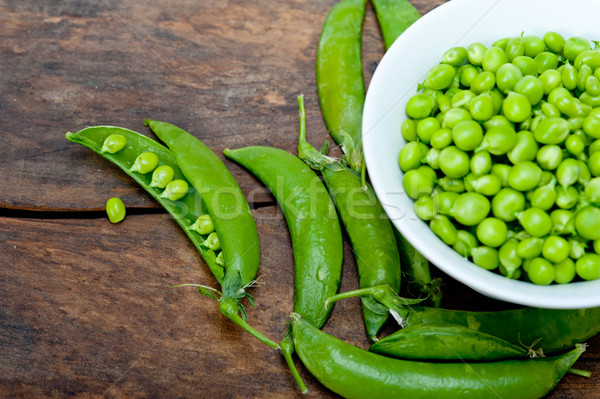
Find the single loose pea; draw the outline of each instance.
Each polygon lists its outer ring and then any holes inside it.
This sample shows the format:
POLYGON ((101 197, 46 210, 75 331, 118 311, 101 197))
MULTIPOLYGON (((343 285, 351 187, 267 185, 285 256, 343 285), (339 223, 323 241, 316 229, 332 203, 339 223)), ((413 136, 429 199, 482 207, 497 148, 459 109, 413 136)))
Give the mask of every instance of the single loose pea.
POLYGON ((543 102, 541 105, 541 109, 544 115, 550 117, 559 117, 561 116, 561 112, 557 106, 552 103, 547 102, 543 102))
POLYGON ((544 95, 544 87, 541 81, 535 76, 527 75, 528 76, 523 76, 520 80, 516 82, 513 88, 515 92, 525 96, 529 102, 531 106, 538 104, 542 99, 544 95))
POLYGON ((174 176, 174 171, 172 167, 168 165, 160 165, 153 171, 152 180, 149 187, 165 188, 167 184, 173 180, 174 176))
POLYGON ((543 39, 537 36, 531 35, 523 37, 524 49, 524 55, 530 57, 534 57, 538 54, 544 51, 546 47, 546 45, 543 39))
POLYGON ((562 261, 554 265, 555 272, 555 276, 554 281, 559 284, 566 284, 572 281, 576 274, 575 269, 575 263, 571 258, 567 258, 562 261))
POLYGON ((425 144, 429 144, 432 134, 436 131, 440 129, 440 124, 436 118, 432 117, 428 117, 421 120, 417 123, 417 134, 420 140, 425 144))
POLYGON ((406 144, 401 148, 398 159, 401 170, 405 172, 412 169, 415 169, 421 165, 421 160, 425 154, 423 153, 421 145, 417 142, 412 141, 406 144))
POLYGON ((537 64, 532 57, 526 56, 518 56, 513 59, 512 63, 518 67, 521 71, 524 76, 528 75, 533 76, 537 76, 537 64))
POLYGON ((565 143, 565 147, 568 152, 573 155, 577 156, 583 153, 585 149, 586 144, 583 138, 580 135, 572 134, 567 137, 565 143))
POLYGON ((452 178, 459 178, 465 176, 470 171, 470 160, 468 154, 454 146, 449 146, 440 151, 439 162, 440 168, 445 175, 452 178))
POLYGON ((525 38, 517 37, 509 39, 505 49, 504 50, 508 62, 512 62, 513 59, 518 56, 524 56, 526 47, 524 39, 525 38))
POLYGON ((448 245, 452 245, 456 242, 457 236, 457 229, 447 216, 439 214, 441 215, 438 215, 430 221, 430 227, 432 231, 448 245))
POLYGON ((492 270, 496 269, 499 265, 499 258, 497 249, 484 246, 480 246, 475 248, 471 251, 472 253, 473 262, 477 265, 487 270, 492 270))
POLYGON ((104 141, 100 152, 107 152, 111 154, 115 154, 124 148, 127 142, 126 138, 122 135, 118 134, 112 134, 107 137, 104 141))
POLYGON ((416 121, 412 119, 406 119, 402 122, 401 127, 401 133, 403 137, 406 141, 414 141, 418 139, 418 137, 416 127, 416 121))
POLYGON ((215 261, 218 265, 223 266, 225 266, 224 256, 222 250, 217 256, 215 261))
POLYGON ((521 161, 512 166, 508 176, 508 183, 510 187, 518 191, 528 191, 538 186, 541 179, 542 170, 536 163, 529 161, 521 161))
POLYGON ((503 50, 505 50, 508 43, 510 39, 509 37, 505 37, 497 40, 492 44, 492 46, 500 48, 503 50))
POLYGON ((581 91, 585 91, 585 84, 588 78, 589 77, 593 75, 593 71, 591 67, 590 66, 586 64, 582 64, 578 70, 577 83, 577 88, 581 91))
POLYGON ((531 105, 527 97, 523 95, 516 92, 510 92, 504 100, 502 104, 502 110, 504 115, 509 121, 517 123, 522 122, 528 118, 531 113, 531 105))
POLYGON ((592 153, 591 153, 588 159, 587 164, 589 170, 592 176, 600 176, 600 151, 596 151, 592 153))
POLYGON ((491 155, 486 151, 479 151, 474 154, 471 158, 470 163, 470 169, 472 173, 476 176, 480 176, 486 174, 490 172, 492 168, 492 162, 491 155))
POLYGON ((416 94, 411 97, 408 102, 406 106, 406 111, 407 115, 411 118, 418 119, 422 119, 427 117, 431 114, 433 110, 435 105, 435 101, 432 97, 425 94, 416 94))
POLYGON ((488 48, 483 55, 482 62, 482 66, 483 70, 491 72, 495 74, 500 67, 504 64, 508 62, 507 54, 500 48, 492 46, 493 47, 488 48))
POLYGON ((487 47, 481 43, 473 43, 467 47, 467 56, 469 61, 472 65, 479 66, 482 64, 483 57, 487 49, 487 47))
POLYGON ((454 204, 459 195, 459 194, 454 192, 448 191, 441 191, 443 192, 436 193, 433 197, 433 203, 436 210, 441 214, 451 216, 454 204))
POLYGON ((563 158, 563 153, 561 148, 557 145, 546 145, 541 147, 538 151, 536 155, 536 159, 539 166, 546 170, 552 170, 556 169, 561 162, 563 158))
POLYGON ((184 197, 188 193, 189 187, 188 183, 185 180, 177 179, 173 180, 166 185, 165 189, 161 195, 161 197, 174 201, 178 200, 184 197))
POLYGON ((124 204, 120 198, 114 197, 108 200, 106 204, 106 212, 109 219, 111 223, 117 223, 125 219, 126 213, 126 209, 124 204))
POLYGON ((471 151, 478 147, 483 139, 483 129, 481 125, 474 121, 462 121, 455 125, 452 130, 452 139, 456 147, 464 151, 471 151))
POLYGON ((442 127, 450 128, 451 129, 457 124, 461 122, 461 121, 472 120, 472 118, 468 110, 461 107, 457 108, 452 108, 445 113, 443 117, 442 127))
POLYGON ((532 191, 528 196, 531 206, 547 211, 554 206, 557 196, 554 186, 550 184, 550 185, 541 186, 532 191))
POLYGON ((438 185, 441 189, 445 191, 457 193, 461 193, 465 191, 465 186, 463 180, 459 178, 457 179, 445 176, 437 180, 438 185))
MULTIPOLYGON (((490 119, 483 122, 484 126, 485 129, 488 130, 493 127, 499 127, 515 129, 515 124, 511 122, 503 115, 493 115, 490 119)), ((501 102, 500 104, 500 109, 501 107, 501 102)))
POLYGON ((493 116, 494 112, 494 106, 493 99, 490 93, 484 92, 471 99, 468 105, 468 109, 473 119, 479 121, 484 121, 489 119, 493 116))
POLYGON ((577 87, 578 75, 577 69, 567 61, 564 65, 561 74, 561 80, 564 87, 569 90, 573 90, 577 87))
POLYGON ((564 187, 560 185, 555 187, 556 195, 557 193, 556 200, 556 205, 560 208, 565 209, 569 209, 574 207, 578 203, 579 199, 579 192, 576 188, 572 186, 564 187))
POLYGON ((415 212, 420 219, 426 221, 432 220, 437 214, 434 204, 433 198, 427 196, 423 196, 415 201, 414 208, 415 212))
POLYGON ((527 269, 527 276, 531 282, 537 285, 548 285, 554 281, 555 275, 554 267, 551 262, 543 258, 536 258, 532 260, 527 269))
POLYGON ((533 131, 535 137, 538 142, 542 144, 561 144, 567 137, 569 133, 569 128, 567 120, 557 117, 549 117, 544 119, 537 125, 533 131))
POLYGON ((425 79, 425 85, 430 88, 436 90, 442 90, 448 88, 452 82, 455 76, 455 68, 451 65, 442 63, 433 67, 428 73, 425 79))
POLYGON ((519 68, 513 64, 507 63, 500 66, 496 72, 495 78, 496 80, 496 85, 499 90, 504 93, 507 93, 513 89, 515 85, 523 76, 523 75, 519 68))
POLYGON ((456 221, 466 226, 475 226, 488 216, 491 207, 488 199, 484 196, 478 193, 472 192, 467 192, 459 195, 454 202, 452 214, 456 221))
POLYGON ((502 155, 508 152, 516 145, 517 139, 517 135, 515 131, 512 127, 504 126, 493 126, 488 128, 484 136, 481 144, 476 151, 486 150, 493 155, 502 155))
POLYGON ((567 158, 562 161, 559 165, 556 171, 556 177, 559 184, 565 188, 572 185, 577 181, 579 174, 580 169, 577 160, 571 158, 567 158))
POLYGON ((460 66, 457 71, 457 75, 459 76, 461 86, 470 87, 472 80, 479 72, 478 68, 470 64, 466 64, 460 66))
POLYGON ((525 209, 525 204, 526 200, 524 194, 510 188, 503 188, 492 198, 491 207, 493 215, 498 218, 506 222, 510 222, 516 220, 518 215, 525 209))
POLYGON ((480 246, 475 236, 469 232, 465 230, 457 230, 457 239, 453 245, 453 249, 460 254, 466 258, 471 257, 472 250, 478 246, 480 246))
POLYGON ((551 91, 560 86, 561 82, 561 74, 558 70, 554 69, 549 69, 541 73, 538 77, 544 88, 544 94, 549 94, 551 91))
POLYGON ((202 235, 206 235, 211 233, 215 230, 213 222, 209 215, 205 214, 198 217, 194 223, 189 228, 189 230, 195 231, 202 235))
POLYGON ((218 236, 216 232, 211 232, 208 236, 206 240, 204 241, 204 245, 208 247, 210 249, 214 251, 222 249, 221 248, 221 244, 218 236))
POLYGON ((595 177, 589 181, 589 182, 585 187, 584 192, 585 200, 589 203, 593 205, 600 206, 600 177, 595 177))
POLYGON ((519 257, 525 259, 532 259, 537 257, 541 255, 543 249, 544 239, 537 237, 526 237, 518 243, 516 251, 519 257))
POLYGON ((442 62, 456 67, 460 66, 467 58, 467 49, 459 46, 460 47, 455 47, 450 49, 445 52, 442 58, 442 62))
POLYGON ((585 82, 585 91, 589 93, 592 96, 596 96, 600 95, 600 79, 599 79, 595 76, 588 76, 585 82))
POLYGON ((534 57, 534 61, 536 62, 538 69, 538 74, 542 74, 548 70, 556 70, 559 61, 557 55, 551 52, 541 52, 534 57))
POLYGON ((458 92, 452 97, 452 106, 455 107, 466 107, 471 99, 473 99, 476 95, 472 91, 468 90, 462 90, 458 92))
MULTIPOLYGON (((586 243, 573 238, 568 241, 569 249, 569 257, 572 259, 578 259, 582 257, 586 253, 587 245, 586 243)), ((595 240, 594 243, 597 241, 599 240, 595 240)))
POLYGON ((553 226, 552 230, 552 234, 570 234, 575 233, 574 216, 572 211, 565 209, 554 209, 550 214, 551 219, 553 226))
POLYGON ((486 196, 492 196, 498 193, 502 188, 502 184, 499 178, 495 175, 490 174, 486 174, 478 177, 473 176, 474 178, 471 184, 472 187, 475 192, 482 194, 486 196))
POLYGON ((503 187, 507 187, 509 186, 508 181, 508 176, 510 172, 511 168, 508 164, 497 163, 492 166, 491 173, 499 178, 503 187))
POLYGON ((433 148, 440 149, 440 150, 448 146, 452 143, 452 130, 448 128, 441 128, 432 134, 430 141, 430 144, 433 148))
POLYGON ((403 180, 403 186, 405 191, 408 196, 414 199, 418 198, 425 195, 429 195, 433 189, 434 185, 434 179, 427 173, 422 170, 418 169, 412 169, 407 171, 404 175, 403 180))
POLYGON ((545 238, 542 250, 542 256, 549 261, 554 263, 558 263, 566 259, 569 255, 569 245, 567 241, 563 238, 559 236, 555 235, 551 235, 545 238))
POLYGON ((561 34, 556 32, 550 31, 551 32, 546 32, 543 38, 545 44, 549 50, 555 53, 559 53, 562 51, 565 44, 565 39, 561 34))
POLYGON ((496 81, 495 80, 495 74, 490 71, 482 71, 472 79, 470 89, 476 94, 478 94, 492 90, 495 86, 496 81))
POLYGON ((590 43, 587 39, 578 36, 574 36, 567 39, 564 44, 563 51, 564 57, 568 59, 569 61, 573 62, 578 55, 583 52, 591 48, 590 43))
POLYGON ((578 234, 585 239, 589 240, 593 240, 600 239, 600 209, 593 206, 588 206, 583 207, 576 215, 575 220, 575 228, 578 234))
POLYGON ((131 167, 131 171, 141 173, 139 174, 144 174, 148 173, 152 171, 157 167, 158 163, 158 159, 157 155, 151 152, 144 152, 137 156, 134 162, 133 166, 131 167))
POLYGON ((489 217, 481 221, 478 225, 476 231, 478 240, 484 245, 495 248, 501 246, 507 239, 508 228, 505 222, 497 218, 489 217))
POLYGON ((504 275, 509 278, 514 278, 523 261, 523 259, 518 256, 517 249, 519 241, 515 239, 509 239, 500 247, 498 251, 500 264, 504 269, 504 275))
POLYGON ((577 275, 581 278, 585 280, 595 280, 600 278, 600 255, 592 253, 585 255, 578 259, 575 265, 577 275))
POLYGON ((522 226, 529 235, 536 237, 542 237, 548 234, 552 228, 552 222, 549 215, 544 211, 538 208, 530 207, 519 214, 517 218, 522 226))
POLYGON ((590 137, 596 139, 600 138, 600 115, 588 115, 583 119, 582 124, 583 131, 590 137))
POLYGON ((507 154, 510 161, 514 164, 524 161, 531 161, 535 160, 537 152, 539 147, 537 142, 532 132, 524 130, 517 133, 517 140, 516 144, 507 154))

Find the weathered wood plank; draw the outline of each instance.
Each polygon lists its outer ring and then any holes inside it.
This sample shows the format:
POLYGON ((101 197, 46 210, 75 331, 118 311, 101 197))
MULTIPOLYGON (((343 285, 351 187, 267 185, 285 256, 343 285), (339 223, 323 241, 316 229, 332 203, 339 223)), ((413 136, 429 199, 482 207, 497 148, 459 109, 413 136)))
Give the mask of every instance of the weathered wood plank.
MULTIPOLYGON (((4 348, 0 361, 0 391, 9 396, 146 397, 278 398, 301 397, 279 354, 264 346, 221 316, 214 302, 195 293, 192 288, 171 288, 172 284, 194 282, 215 286, 215 282, 193 247, 167 214, 128 216, 123 223, 112 225, 105 219, 31 219, 3 218, 0 224, 0 252, 3 256, 0 278, 0 347, 4 348)), ((293 275, 291 245, 285 222, 276 207, 266 207, 254 211, 259 228, 262 252, 259 286, 251 290, 258 307, 248 310, 250 324, 274 339, 282 337, 286 328, 285 322, 292 309, 293 275)), ((590 380, 568 375, 550 398, 594 398, 600 383, 600 339, 591 340, 589 350, 576 367, 595 372, 590 380)), ((337 303, 324 330, 361 347, 367 347, 358 299, 337 303)), ((502 304, 486 299, 446 277, 446 307, 461 307, 470 302, 472 308, 500 308, 502 304)), ((350 246, 346 245, 342 290, 356 289, 357 281, 350 246)), ((334 397, 300 366, 300 370, 310 389, 309 398, 334 397)), ((385 332, 395 329, 390 323, 385 332)))

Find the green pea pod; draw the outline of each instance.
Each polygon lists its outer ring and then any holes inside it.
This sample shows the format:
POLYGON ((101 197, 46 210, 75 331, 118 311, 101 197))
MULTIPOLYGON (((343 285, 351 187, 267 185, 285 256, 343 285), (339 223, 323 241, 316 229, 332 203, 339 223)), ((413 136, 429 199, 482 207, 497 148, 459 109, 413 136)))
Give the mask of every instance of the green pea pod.
POLYGON ((330 197, 318 176, 303 162, 298 158, 281 149, 261 146, 252 146, 233 150, 225 149, 225 156, 244 167, 265 184, 273 193, 281 207, 287 222, 292 241, 295 266, 294 310, 319 329, 325 322, 331 310, 331 306, 325 306, 326 299, 337 292, 340 283, 343 252, 343 245, 340 224, 330 197))
POLYGON ((500 338, 463 326, 445 324, 441 325, 431 324, 420 324, 404 328, 378 341, 369 348, 371 352, 402 359, 425 360, 485 361, 494 361, 525 357, 529 352, 526 348, 512 344, 500 338))
POLYGON ((453 310, 420 306, 413 306, 408 299, 400 297, 392 290, 382 285, 369 288, 340 293, 328 299, 328 302, 359 296, 369 295, 386 307, 402 327, 408 327, 421 324, 437 325, 442 324, 460 325, 484 333, 492 335, 516 345, 539 343, 545 353, 550 353, 567 349, 600 333, 600 307, 593 308, 568 310, 564 309, 547 309, 528 307, 509 310, 490 312, 484 312, 453 310))
MULTIPOLYGON (((392 226, 373 190, 368 184, 364 190, 360 176, 335 160, 322 154, 306 141, 306 131, 304 101, 302 94, 298 99, 300 119, 298 152, 301 159, 314 169, 321 170, 325 183, 352 244, 358 269, 360 287, 368 287, 385 283, 397 292, 400 288, 400 260, 392 226)), ((378 333, 388 317, 387 310, 370 298, 362 297, 363 313, 367 334, 370 340, 375 341, 378 333)))
POLYGON ((319 101, 326 126, 335 141, 341 146, 347 157, 350 168, 360 174, 363 167, 362 140, 361 134, 362 114, 365 97, 365 89, 362 66, 361 51, 361 45, 362 25, 365 13, 366 0, 342 0, 331 9, 323 25, 317 51, 316 70, 316 77, 319 101))
POLYGON ((321 383, 334 392, 346 398, 407 398, 446 399, 459 398, 463 399, 496 397, 516 399, 539 398, 550 392, 585 350, 585 345, 580 344, 574 349, 560 356, 537 359, 511 360, 481 363, 439 363, 404 360, 391 358, 372 353, 346 343, 315 328, 296 314, 292 314, 292 329, 295 348, 304 365, 321 383))
POLYGON ((386 49, 387 50, 400 35, 413 23, 420 18, 420 13, 408 0, 371 0, 374 6, 386 49))

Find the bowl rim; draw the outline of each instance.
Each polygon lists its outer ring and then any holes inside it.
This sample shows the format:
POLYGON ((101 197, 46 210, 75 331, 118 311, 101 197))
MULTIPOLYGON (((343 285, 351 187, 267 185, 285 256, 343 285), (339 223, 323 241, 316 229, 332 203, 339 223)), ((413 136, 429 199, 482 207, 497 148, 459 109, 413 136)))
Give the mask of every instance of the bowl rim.
MULTIPOLYGON (((542 1, 535 0, 452 0, 437 7, 418 20, 407 29, 386 52, 375 71, 367 91, 363 112, 363 145, 366 165, 374 190, 389 218, 396 227, 415 248, 437 267, 454 279, 489 297, 521 305, 560 309, 570 309, 600 306, 600 280, 575 282, 561 285, 540 286, 524 281, 509 279, 499 274, 483 269, 461 256, 432 233, 427 224, 417 218, 411 206, 402 208, 401 203, 390 198, 391 192, 383 174, 378 174, 381 159, 376 140, 381 135, 373 133, 400 103, 400 98, 395 102, 384 92, 390 87, 388 78, 393 65, 405 55, 404 51, 417 39, 429 40, 425 36, 432 25, 442 23, 450 18, 456 13, 471 9, 470 20, 482 24, 494 15, 494 10, 505 10, 516 5, 528 7, 540 7, 540 3, 554 11, 565 8, 565 4, 557 0, 542 1), (379 110, 382 100, 385 109, 384 114, 379 110), (447 250, 430 250, 441 248, 439 244, 443 245, 447 250)), ((592 7, 600 12, 600 5, 592 0, 576 0, 567 7, 592 7)), ((411 55, 418 58, 432 57, 429 52, 420 52, 411 55)), ((410 82, 414 90, 403 95, 416 93, 417 82, 410 82)), ((477 25, 468 27, 464 37, 477 25)), ((441 58, 443 51, 436 53, 437 60, 441 58)), ((449 35, 444 37, 441 42, 451 40, 449 35)), ((394 167, 402 174, 396 162, 394 167)), ((402 189, 400 196, 407 198, 402 189)), ((399 187, 397 181, 393 187, 399 187)), ((503 37, 498 33, 497 39, 503 37)), ((600 39, 600 28, 597 33, 600 39)), ((446 45, 445 49, 452 47, 446 45)))

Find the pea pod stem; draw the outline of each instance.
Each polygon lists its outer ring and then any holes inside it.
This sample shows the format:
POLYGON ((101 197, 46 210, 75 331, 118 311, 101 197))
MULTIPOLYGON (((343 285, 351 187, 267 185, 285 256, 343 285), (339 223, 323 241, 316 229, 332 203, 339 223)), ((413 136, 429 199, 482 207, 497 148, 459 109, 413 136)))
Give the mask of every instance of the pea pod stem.
POLYGON ((293 359, 293 355, 295 352, 291 330, 291 326, 284 337, 279 344, 281 352, 301 392, 304 394, 308 392, 308 389, 302 379, 294 363, 293 359))
POLYGON ((266 337, 248 324, 240 315, 240 307, 241 305, 239 301, 233 298, 226 297, 222 297, 219 301, 219 309, 221 313, 232 321, 237 325, 264 344, 274 349, 280 349, 279 345, 266 337))

